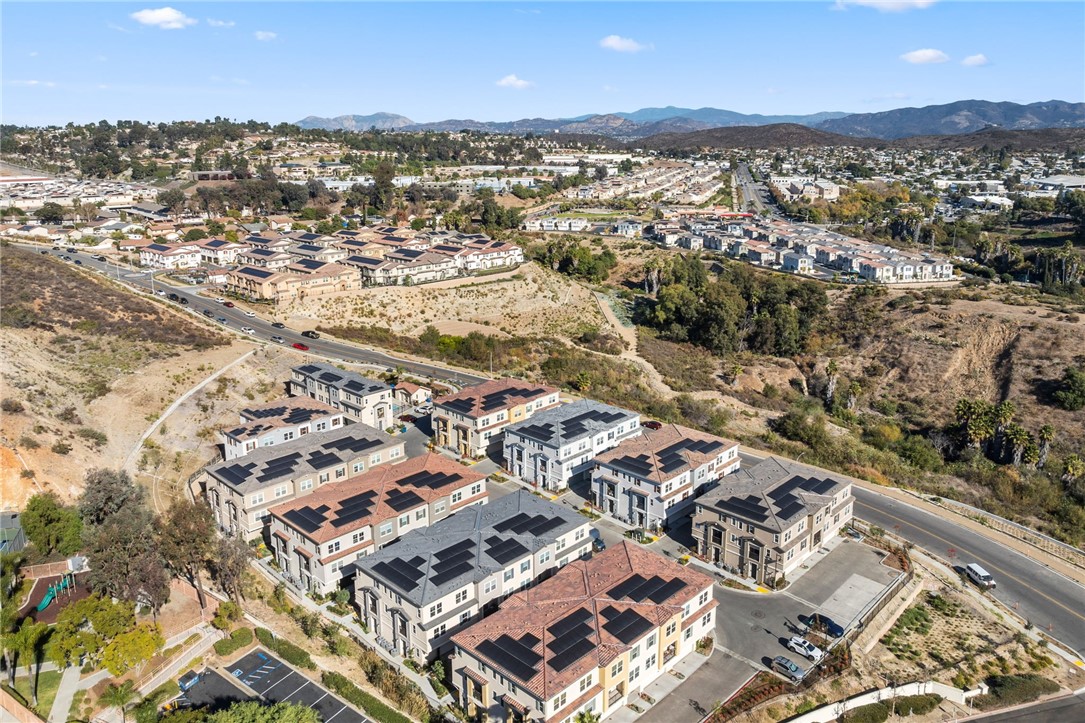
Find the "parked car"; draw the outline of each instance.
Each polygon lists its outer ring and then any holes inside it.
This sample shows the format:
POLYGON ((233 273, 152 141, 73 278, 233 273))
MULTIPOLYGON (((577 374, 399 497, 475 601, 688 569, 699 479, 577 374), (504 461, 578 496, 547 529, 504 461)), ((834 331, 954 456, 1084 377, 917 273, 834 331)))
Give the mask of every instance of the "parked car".
POLYGON ((244 313, 246 317, 250 317, 251 318, 256 316, 256 313, 252 311, 245 311, 244 313))
POLYGON ((771 667, 773 671, 782 675, 786 678, 794 682, 800 682, 806 673, 789 659, 783 656, 777 656, 773 659, 771 667))
POLYGON ((824 652, 819 648, 801 636, 792 636, 787 643, 787 647, 794 652, 816 663, 820 661, 824 656, 824 652))
POLYGON ((283 337, 278 335, 274 335, 270 337, 270 341, 274 343, 283 344, 285 341, 283 337))
POLYGON ((169 293, 167 297, 170 301, 174 301, 174 302, 178 301, 180 297, 175 293, 169 293))
POLYGON ((296 349, 304 351, 308 351, 309 347, 308 346, 304 344, 299 342, 300 343, 295 343, 291 346, 296 349))
POLYGON ((320 335, 316 332, 311 330, 309 330, 302 332, 302 336, 312 339, 319 339, 320 335))
POLYGON ((270 325, 274 328, 280 329, 284 329, 286 328, 284 323, 280 322, 274 322, 270 325))
POLYGON ((417 421, 417 417, 413 415, 409 414, 404 414, 399 416, 399 420, 405 422, 409 423, 413 423, 417 421))
POLYGON ((825 615, 820 613, 814 613, 807 618, 806 624, 809 629, 823 631, 829 636, 835 639, 844 636, 844 628, 825 615))
POLYGON ((606 544, 604 540, 600 538, 594 538, 592 541, 592 546, 593 552, 603 552, 606 548, 606 544))
POLYGON ((976 563, 971 563, 966 566, 965 571, 968 578, 979 587, 985 589, 992 589, 997 587, 997 583, 994 579, 983 567, 976 563))
POLYGON ((851 527, 847 527, 845 530, 846 535, 850 538, 855 541, 862 541, 864 536, 855 529, 851 527))
POLYGON ((231 308, 235 306, 232 302, 228 301, 227 301, 222 304, 226 307, 231 308))
POLYGON ((641 423, 643 427, 654 430, 658 430, 662 428, 662 423, 654 420, 646 420, 641 423))
POLYGON ((246 326, 241 327, 241 332, 248 334, 253 335, 257 334, 254 328, 246 326))

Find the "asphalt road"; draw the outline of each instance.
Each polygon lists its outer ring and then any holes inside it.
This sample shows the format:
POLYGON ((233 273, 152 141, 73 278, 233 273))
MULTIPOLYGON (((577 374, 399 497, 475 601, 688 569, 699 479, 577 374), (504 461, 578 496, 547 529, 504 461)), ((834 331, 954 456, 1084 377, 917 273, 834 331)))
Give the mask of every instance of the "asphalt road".
POLYGON ((742 191, 744 200, 744 204, 743 208, 745 208, 745 203, 752 202, 754 207, 753 212, 759 213, 767 208, 765 201, 768 193, 766 189, 755 182, 750 172, 747 164, 739 164, 737 175, 737 181, 742 191))
POLYGON ((978 718, 972 719, 975 723, 1049 723, 1057 721, 1085 721, 1085 693, 1078 693, 1077 695, 1058 698, 1008 712, 996 713, 978 718))
MULTIPOLYGON (((398 358, 387 354, 324 338, 314 340, 301 336, 300 332, 289 329, 277 329, 271 326, 272 321, 246 316, 243 309, 236 307, 230 308, 217 303, 211 298, 197 294, 198 289, 191 287, 177 287, 166 284, 143 271, 133 271, 117 264, 95 260, 96 251, 79 251, 69 254, 61 244, 61 252, 48 251, 53 257, 70 256, 72 261, 79 260, 83 268, 102 270, 107 275, 144 291, 161 290, 167 293, 173 293, 189 301, 187 305, 172 301, 175 306, 191 313, 195 319, 214 326, 225 326, 215 320, 220 317, 227 320, 226 326, 236 332, 243 327, 251 327, 256 331, 253 340, 269 343, 270 336, 278 335, 284 338, 284 346, 301 343, 309 347, 308 353, 328 359, 383 366, 392 369, 398 366, 413 374, 440 380, 447 380, 459 386, 481 383, 486 378, 455 370, 398 358), (200 312, 209 309, 214 315, 214 319, 208 319, 200 312)), ((17 244, 29 250, 41 251, 43 247, 29 244, 17 244)))
POLYGON ((1085 588, 1015 551, 994 543, 989 539, 945 519, 872 491, 855 486, 852 490, 857 501, 855 512, 857 517, 901 536, 941 558, 961 568, 972 562, 980 563, 995 579, 998 587, 991 594, 1038 627, 1078 652, 1085 651, 1085 588))

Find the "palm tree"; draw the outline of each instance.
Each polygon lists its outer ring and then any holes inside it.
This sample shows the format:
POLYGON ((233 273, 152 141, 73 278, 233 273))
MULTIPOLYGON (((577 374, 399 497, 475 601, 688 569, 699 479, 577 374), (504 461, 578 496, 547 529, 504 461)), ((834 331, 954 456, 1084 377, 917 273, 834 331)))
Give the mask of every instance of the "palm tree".
POLYGON ((832 408, 838 377, 838 366, 835 360, 830 359, 826 369, 828 378, 828 382, 825 393, 825 401, 828 406, 832 408))
POLYGON ((738 379, 744 371, 743 367, 739 363, 734 363, 730 366, 729 373, 728 371, 731 381, 731 386, 736 387, 738 386, 738 379))
POLYGON ((10 643, 21 662, 25 665, 32 692, 32 704, 35 708, 38 704, 37 691, 37 677, 34 670, 39 662, 42 643, 49 630, 49 626, 44 623, 35 623, 27 618, 13 635, 10 643))
POLYGON ((1064 463, 1065 467, 1062 479, 1068 485, 1085 475, 1085 462, 1078 454, 1071 454, 1066 458, 1064 463))
POLYGON ((1025 449, 1031 441, 1031 436, 1022 426, 1015 424, 1009 424, 1004 431, 1005 439, 1009 444, 1014 466, 1018 468, 1021 464, 1025 449))
POLYGON ((140 697, 132 680, 129 680, 118 686, 112 683, 100 697, 100 701, 108 707, 114 707, 119 709, 122 715, 122 723, 126 723, 126 713, 131 704, 140 697))
POLYGON ((1006 430, 1012 421, 1015 413, 1014 405, 1008 401, 1003 401, 994 406, 993 412, 994 430, 994 452, 995 456, 1000 458, 1005 455, 1006 430))
POLYGON ((599 723, 600 719, 600 714, 594 711, 586 710, 578 713, 574 718, 574 723, 599 723))
POLYGON ((858 400, 859 394, 861 393, 862 389, 860 385, 857 381, 852 381, 848 388, 847 407, 849 411, 854 410, 858 400))
POLYGON ((1054 428, 1050 424, 1045 424, 1040 429, 1038 434, 1039 444, 1039 453, 1037 461, 1037 467, 1041 469, 1045 466, 1050 450, 1050 445, 1054 438, 1055 434, 1054 428))

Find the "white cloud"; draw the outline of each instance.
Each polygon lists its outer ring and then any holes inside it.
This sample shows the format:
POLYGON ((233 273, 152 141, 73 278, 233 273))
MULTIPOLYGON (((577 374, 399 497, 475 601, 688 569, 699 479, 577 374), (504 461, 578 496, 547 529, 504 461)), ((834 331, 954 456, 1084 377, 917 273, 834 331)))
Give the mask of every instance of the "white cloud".
POLYGON ((602 91, 607 93, 611 93, 618 92, 619 89, 617 87, 610 85, 602 85, 602 91))
POLYGON ((966 57, 961 62, 962 65, 970 67, 977 67, 986 65, 990 62, 987 57, 981 53, 966 57))
POLYGON ((851 5, 862 6, 876 9, 882 12, 901 12, 914 9, 924 9, 935 4, 936 0, 837 0, 832 9, 842 10, 851 5))
POLYGON ((51 88, 56 87, 56 83, 51 81, 31 80, 13 80, 8 82, 8 85, 19 87, 44 87, 51 88))
POLYGON ((208 17, 207 22, 210 27, 217 28, 232 28, 237 24, 233 21, 213 19, 208 17))
POLYGON ((900 59, 912 64, 934 64, 947 62, 950 59, 948 55, 942 51, 930 48, 925 48, 912 51, 901 55, 900 59))
POLYGON ((496 85, 500 87, 511 88, 518 90, 526 89, 534 85, 534 83, 520 78, 514 74, 509 74, 496 82, 496 85))
POLYGON ((115 23, 107 23, 107 27, 115 31, 127 34, 131 33, 132 31, 115 23))
POLYGON ((630 38, 626 38, 618 35, 609 35, 599 41, 599 47, 617 52, 636 53, 644 50, 651 49, 651 45, 642 44, 630 38))
POLYGON ((271 41, 277 38, 277 33, 270 31, 254 31, 254 37, 259 41, 266 42, 271 41))
POLYGON ((170 7, 164 7, 155 9, 144 9, 131 14, 130 17, 137 22, 144 25, 152 26, 167 30, 180 29, 196 24, 197 20, 189 17, 180 11, 170 7))

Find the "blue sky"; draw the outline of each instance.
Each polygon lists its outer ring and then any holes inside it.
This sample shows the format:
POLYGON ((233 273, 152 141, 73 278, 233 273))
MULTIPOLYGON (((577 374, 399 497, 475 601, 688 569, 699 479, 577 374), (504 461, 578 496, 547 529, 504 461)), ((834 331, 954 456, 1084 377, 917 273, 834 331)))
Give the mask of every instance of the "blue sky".
POLYGON ((565 117, 654 106, 715 107, 748 113, 797 114, 831 110, 865 112, 974 99, 1015 101, 1085 101, 1085 2, 963 2, 924 0, 833 0, 798 2, 648 3, 346 3, 170 3, 4 2, 2 36, 3 122, 40 125, 122 119, 167 120, 225 117, 276 122, 353 113, 395 112, 420 122, 454 118, 509 120, 527 117, 565 117))

